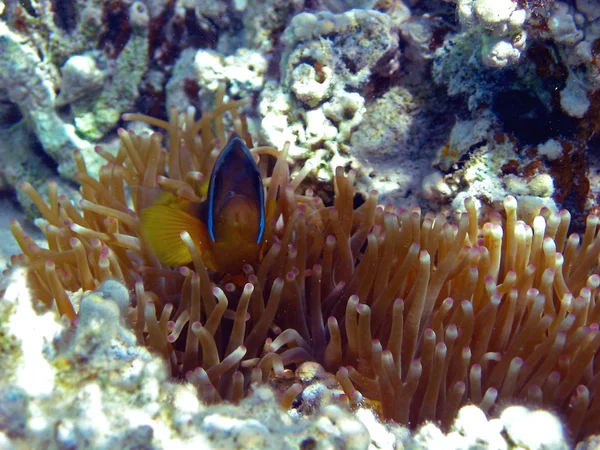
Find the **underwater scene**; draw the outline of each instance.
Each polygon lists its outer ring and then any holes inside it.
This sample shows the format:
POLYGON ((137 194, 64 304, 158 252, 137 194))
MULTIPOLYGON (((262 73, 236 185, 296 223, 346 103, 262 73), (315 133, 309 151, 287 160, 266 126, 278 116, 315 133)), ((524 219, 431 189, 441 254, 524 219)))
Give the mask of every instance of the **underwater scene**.
POLYGON ((299 449, 303 450, 452 449, 600 449, 600 0, 0 0, 0 449, 299 449))

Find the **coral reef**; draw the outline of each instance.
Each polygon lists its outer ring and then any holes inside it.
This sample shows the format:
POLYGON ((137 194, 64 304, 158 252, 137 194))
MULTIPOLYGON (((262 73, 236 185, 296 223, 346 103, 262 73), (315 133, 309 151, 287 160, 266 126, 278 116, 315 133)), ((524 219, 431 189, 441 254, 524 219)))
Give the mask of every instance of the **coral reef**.
MULTIPOLYGON (((71 156, 73 150, 78 150, 85 160, 89 171, 97 176, 102 159, 94 152, 94 143, 114 127, 123 112, 132 108, 138 94, 138 85, 148 66, 148 21, 146 8, 142 2, 134 2, 128 15, 130 29, 129 38, 114 61, 96 49, 98 36, 107 31, 98 16, 105 2, 78 2, 72 11, 52 7, 52 2, 11 2, 3 12, 0 24, 0 89, 6 102, 17 110, 19 114, 10 109, 1 118, 2 134, 12 135, 1 148, 5 156, 2 177, 7 189, 15 189, 19 182, 30 182, 44 192, 49 178, 55 178, 61 193, 76 198, 77 194, 65 179, 74 180, 77 169, 71 156)), ((16 194, 27 213, 33 212, 28 198, 16 194)))
MULTIPOLYGON (((252 98, 243 111, 256 141, 280 148, 287 139, 291 142, 290 155, 297 158, 296 165, 316 166, 315 189, 331 179, 338 164, 358 171, 357 182, 360 190, 378 189, 384 201, 405 206, 416 203, 439 211, 462 202, 466 196, 475 196, 487 206, 497 209, 504 195, 527 196, 532 163, 537 174, 568 178, 567 172, 574 172, 575 190, 541 189, 558 207, 567 206, 585 212, 596 207, 598 194, 587 178, 586 143, 597 147, 598 71, 598 17, 589 2, 526 2, 475 0, 444 2, 393 1, 361 2, 328 1, 238 2, 137 1, 111 0, 55 5, 51 2, 7 2, 3 12, 3 73, 0 93, 6 100, 0 121, 3 126, 21 122, 40 148, 22 147, 42 162, 48 155, 60 174, 72 179, 76 170, 68 156, 74 148, 82 151, 89 171, 97 175, 101 161, 92 150, 99 141, 112 142, 112 154, 117 151, 116 133, 121 113, 135 109, 164 119, 169 106, 209 111, 218 85, 225 82, 227 99, 252 98), (458 128, 490 120, 489 130, 474 148, 467 142, 448 142, 454 121, 458 128), (542 154, 534 156, 537 147, 552 139, 574 150, 561 159, 561 170, 542 154), (492 183, 488 192, 464 172, 497 173, 507 162, 511 168, 507 180, 492 183), (428 166, 447 145, 458 158, 432 172, 428 166), (502 145, 497 150, 492 138, 500 133, 516 139, 513 156, 502 145), (22 85, 33 87, 34 95, 24 97, 17 92, 22 85), (15 111, 27 120, 14 119, 15 111)), ((20 165, 18 157, 9 163, 10 170, 20 165)), ((17 198, 30 211, 26 197, 17 198)), ((40 179, 33 174, 24 181, 33 182, 40 179)), ((15 189, 14 181, 7 181, 7 189, 15 189)))
POLYGON ((245 48, 240 48, 232 55, 225 57, 213 50, 185 50, 174 67, 172 76, 166 85, 166 107, 175 107, 182 111, 189 106, 202 110, 210 110, 214 105, 214 93, 223 85, 227 86, 227 97, 232 98, 251 98, 258 95, 264 84, 267 67, 267 60, 261 53, 245 48))
POLYGON ((85 158, 89 161, 91 166, 97 165, 97 157, 91 145, 77 136, 73 127, 64 123, 54 109, 56 97, 51 76, 34 48, 26 44, 23 38, 9 30, 5 23, 0 22, 0 83, 7 92, 9 100, 17 105, 25 120, 33 130, 37 139, 43 147, 45 152, 56 162, 58 172, 64 176, 72 179, 75 169, 70 154, 76 149, 82 152, 85 158))
MULTIPOLYGON (((70 103, 76 129, 79 134, 89 140, 96 141, 102 138, 109 131, 113 129, 119 120, 122 113, 132 108, 138 96, 138 90, 142 77, 148 69, 149 37, 149 24, 150 18, 146 6, 138 1, 131 4, 128 14, 131 29, 128 41, 118 53, 111 65, 110 75, 104 75, 110 78, 110 82, 95 96, 89 102, 84 100, 70 103)), ((65 85, 65 71, 63 68, 63 83, 60 87, 69 89, 69 85, 65 85)), ((72 58, 66 61, 68 65, 72 58)), ((82 72, 81 67, 78 72, 82 72)))
MULTIPOLYGON (((426 449, 436 444, 449 448, 465 448, 474 443, 493 442, 499 448, 510 448, 511 442, 519 442, 514 431, 508 438, 503 436, 503 430, 511 427, 506 410, 499 419, 487 420, 484 413, 474 406, 462 408, 447 435, 433 425, 425 426, 413 435, 405 427, 380 423, 370 409, 362 407, 351 412, 329 403, 307 410, 307 402, 323 401, 322 392, 329 391, 318 374, 303 376, 306 387, 301 401, 289 411, 279 408, 275 391, 264 385, 254 385, 246 398, 236 405, 223 403, 211 406, 199 402, 191 385, 169 381, 164 361, 137 344, 124 320, 118 304, 127 297, 127 291, 116 282, 105 282, 96 293, 87 293, 81 300, 80 319, 76 333, 51 313, 40 315, 26 289, 24 272, 17 271, 7 277, 0 303, 0 345, 3 352, 0 374, 0 445, 5 449, 22 448, 85 446, 93 448, 135 447, 152 448, 208 448, 253 449, 258 445, 271 449, 322 448, 403 448, 426 449), (38 332, 30 333, 33 326, 38 332)), ((521 440, 522 448, 566 448, 565 438, 556 419, 547 412, 534 412, 545 417, 544 430, 535 433, 527 432, 528 445, 521 440), (530 444, 535 439, 538 447, 530 444)), ((517 407, 519 429, 533 425, 523 407, 517 407)))
POLYGON ((474 40, 478 41, 481 48, 481 58, 484 65, 494 67, 503 67, 514 64, 518 61, 526 45, 527 33, 522 29, 527 17, 527 11, 518 7, 517 3, 507 0, 460 0, 457 9, 459 16, 459 20, 462 26, 469 29, 474 40))
MULTIPOLYGON (((245 285, 239 287, 218 275, 209 273, 189 233, 181 233, 192 258, 193 266, 171 269, 158 263, 139 234, 138 214, 144 203, 144 189, 134 195, 132 208, 126 207, 125 186, 158 187, 194 201, 202 201, 198 183, 214 162, 214 142, 225 142, 222 134, 212 135, 211 126, 223 134, 223 114, 228 111, 239 135, 248 136, 235 110, 239 102, 221 104, 223 89, 219 92, 216 111, 194 123, 192 110, 179 117, 173 109, 169 122, 132 114, 126 120, 143 120, 168 130, 168 154, 161 148, 160 135, 141 136, 121 131, 122 146, 116 157, 106 154, 108 161, 97 182, 87 175, 81 157, 77 159, 81 174, 83 215, 51 191, 49 205, 44 204, 30 185, 23 186, 47 220, 48 251, 33 245, 15 221, 10 227, 24 254, 13 261, 30 267, 30 281, 39 300, 69 319, 91 320, 102 306, 91 298, 79 306, 66 292, 92 289, 113 278, 135 289, 131 306, 111 306, 110 323, 117 324, 120 310, 140 343, 144 342, 167 361, 173 376, 186 376, 204 402, 213 403, 225 398, 239 402, 252 382, 274 382, 279 386, 282 404, 288 408, 305 387, 299 380, 284 381, 288 368, 300 367, 303 362, 316 361, 333 374, 345 395, 335 402, 355 406, 367 401, 384 417, 412 426, 432 419, 449 428, 461 405, 473 402, 489 413, 503 403, 523 398, 530 404, 558 407, 573 435, 586 436, 599 427, 596 414, 598 369, 593 359, 600 347, 597 298, 598 217, 588 216, 584 237, 568 233, 570 213, 547 210, 518 221, 518 202, 510 196, 504 200, 506 219, 494 216, 480 229, 475 201, 467 199, 457 225, 451 225, 445 215, 377 206, 377 193, 372 191, 364 204, 354 210, 354 172, 336 171, 334 205, 327 206, 311 192, 294 193, 305 173, 290 177, 286 161, 287 145, 280 154, 262 146, 252 150, 259 155, 276 154, 277 162, 266 180, 269 209, 263 259, 256 267, 244 265, 245 285)), ((123 340, 115 328, 107 337, 123 340)))
MULTIPOLYGON (((585 147, 562 140, 549 139, 536 146, 527 146, 525 153, 514 136, 496 131, 491 119, 481 118, 477 120, 458 121, 453 127, 447 144, 440 148, 432 165, 440 171, 431 172, 423 181, 423 195, 433 200, 453 197, 452 207, 461 212, 464 199, 468 197, 477 198, 485 208, 499 210, 506 195, 512 195, 519 199, 519 204, 529 211, 521 210, 524 217, 534 217, 543 206, 558 211, 557 205, 568 205, 580 213, 595 205, 588 197, 590 186, 587 169, 585 147)), ((577 214, 577 221, 582 220, 582 216, 577 214)))
POLYGON ((274 51, 278 44, 281 32, 295 15, 302 12, 306 2, 303 0, 294 0, 287 2, 281 2, 277 0, 267 0, 260 2, 248 2, 246 13, 243 18, 246 41, 249 47, 254 48, 264 53, 269 53, 274 51))
POLYGON ((3 325, 17 319, 19 308, 3 300, 0 339, 7 355, 0 385, 0 445, 44 446, 55 438, 62 445, 123 446, 208 445, 245 440, 248 446, 281 444, 286 426, 294 430, 285 446, 308 448, 354 442, 355 448, 401 446, 458 448, 475 445, 561 448, 591 434, 579 448, 593 448, 598 422, 598 204, 600 200, 600 15, 595 1, 453 0, 426 2, 418 0, 150 1, 113 0, 61 2, 0 2, 0 191, 12 194, 41 231, 45 242, 15 221, 8 225, 22 254, 10 258, 11 267, 26 267, 37 316, 24 316, 42 329, 37 344, 3 325), (242 267, 242 275, 210 273, 189 234, 181 235, 193 263, 178 269, 159 263, 140 229, 140 213, 164 191, 203 207, 207 180, 229 130, 240 134, 258 161, 267 199, 268 221, 259 264, 242 267), (33 391, 27 354, 35 353, 48 380, 33 391), (183 391, 195 409, 179 416, 165 406, 183 391), (56 389, 55 403, 69 412, 62 425, 46 419, 57 414, 43 399, 56 389), (246 410, 262 403, 277 427, 262 426, 246 410), (101 417, 124 403, 120 424, 101 417), (411 428, 383 425, 379 418, 392 419, 411 428), (566 432, 554 417, 537 408, 552 408, 566 432), (119 430, 111 438, 99 424, 119 430), (516 401, 529 409, 504 408, 516 401), (110 388, 116 373, 125 380, 110 388), (541 426, 548 432, 540 437, 532 431, 541 426))
POLYGON ((282 39, 285 46, 280 63, 281 80, 279 84, 267 84, 261 95, 259 110, 261 118, 261 133, 272 146, 280 147, 287 141, 291 142, 290 155, 315 164, 324 164, 318 170, 318 176, 326 181, 331 178, 332 168, 345 162, 343 147, 349 144, 351 131, 359 125, 365 113, 365 98, 357 92, 364 88, 370 77, 380 73, 388 75, 397 67, 398 42, 394 24, 388 16, 375 11, 352 10, 341 15, 322 12, 316 14, 304 13, 295 16, 285 31, 282 39))
MULTIPOLYGON (((429 197, 452 199, 454 205, 466 196, 475 196, 490 206, 499 203, 506 194, 552 199, 557 207, 566 206, 580 213, 597 207, 595 196, 591 195, 586 156, 588 146, 598 146, 588 129, 596 127, 590 107, 598 89, 598 67, 593 56, 598 34, 586 2, 571 4, 560 2, 525 2, 470 0, 456 2, 461 31, 447 34, 445 44, 437 50, 433 64, 434 81, 447 87, 449 96, 466 95, 469 112, 458 119, 448 142, 438 150, 437 167, 447 175, 429 174, 426 192, 429 197), (474 141, 470 136, 458 133, 463 128, 486 122, 488 129, 474 141), (491 180, 489 189, 480 189, 482 179, 491 180), (497 180, 491 173, 497 173, 503 180, 497 180), (474 177, 468 172, 481 174, 474 177)), ((584 218, 582 214, 576 220, 581 223, 584 218)), ((539 205, 550 205, 545 199, 539 205)))
POLYGON ((458 449, 471 448, 503 449, 514 448, 541 449, 545 448, 559 450, 569 448, 562 426, 558 419, 546 410, 534 410, 521 406, 511 406, 506 408, 498 418, 488 420, 482 410, 471 405, 463 407, 459 411, 450 431, 445 435, 432 423, 424 425, 414 439, 417 447, 458 449))
POLYGON ((265 386, 255 386, 250 394, 238 406, 227 404, 208 406, 199 402, 191 385, 169 381, 165 361, 151 354, 145 346, 140 346, 126 321, 122 307, 128 299, 127 289, 115 282, 107 281, 94 293, 85 293, 81 299, 76 331, 50 312, 39 316, 29 295, 24 272, 15 271, 11 276, 0 304, 0 345, 2 349, 2 369, 0 373, 0 445, 4 448, 57 448, 86 446, 90 448, 170 448, 219 448, 252 449, 259 445, 275 449, 305 448, 318 440, 328 447, 344 442, 347 448, 366 449, 376 437, 401 446, 400 436, 407 440, 409 435, 382 428, 372 438, 367 427, 374 425, 366 410, 363 418, 331 404, 309 415, 290 415, 277 404, 274 391, 265 386))

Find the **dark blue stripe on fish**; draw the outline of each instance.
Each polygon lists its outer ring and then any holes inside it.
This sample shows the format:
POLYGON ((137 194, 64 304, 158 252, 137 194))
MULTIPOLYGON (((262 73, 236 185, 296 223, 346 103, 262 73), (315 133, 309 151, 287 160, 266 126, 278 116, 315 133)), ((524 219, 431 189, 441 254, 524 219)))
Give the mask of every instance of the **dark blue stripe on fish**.
POLYGON ((228 189, 231 194, 238 194, 257 204, 260 212, 259 231, 256 242, 260 242, 264 234, 265 224, 265 216, 264 193, 262 179, 258 168, 251 153, 242 139, 234 134, 216 160, 211 176, 208 193, 208 210, 207 227, 210 238, 216 243, 214 231, 215 223, 215 215, 221 210, 218 202, 229 197, 222 191, 228 189))

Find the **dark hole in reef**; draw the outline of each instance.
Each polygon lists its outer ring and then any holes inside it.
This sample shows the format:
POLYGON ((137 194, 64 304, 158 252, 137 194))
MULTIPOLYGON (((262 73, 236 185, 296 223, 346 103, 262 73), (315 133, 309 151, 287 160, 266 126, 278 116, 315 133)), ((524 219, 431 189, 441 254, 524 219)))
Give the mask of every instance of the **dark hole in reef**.
POLYGON ((109 58, 116 59, 130 38, 131 32, 131 27, 129 23, 129 13, 126 5, 116 1, 112 1, 104 6, 102 14, 103 16, 102 21, 108 25, 105 32, 99 38, 99 48, 103 49, 109 58))
POLYGON ((302 57, 298 63, 297 65, 303 64, 307 64, 313 66, 318 62, 315 58, 308 56, 306 57, 302 57))
MULTIPOLYGON (((0 192, 0 201, 5 201, 9 203, 17 210, 21 210, 22 208, 19 203, 16 192, 16 190, 12 190, 8 191, 4 191, 0 192)), ((13 340, 13 336, 8 336, 2 331, 0 331, 0 337, 3 339, 8 338, 13 340)), ((22 225, 25 227, 31 226, 31 222, 26 222, 22 225)))
POLYGON ((352 74, 356 74, 359 70, 358 66, 355 61, 352 60, 349 56, 345 55, 343 55, 341 59, 348 69, 352 74))
POLYGON ((326 79, 325 73, 323 71, 324 65, 313 57, 304 57, 299 61, 298 65, 302 64, 306 64, 313 67, 315 71, 315 80, 320 84, 325 83, 326 79))
POLYGON ((302 400, 301 395, 298 395, 294 400, 291 407, 294 409, 296 409, 300 407, 302 403, 302 400))
POLYGON ((64 120, 72 120, 71 104, 66 104, 55 107, 56 113, 64 120))
POLYGON ((368 104, 369 103, 379 98, 382 98, 384 94, 388 92, 392 86, 393 80, 391 77, 384 76, 376 74, 372 74, 368 82, 361 91, 358 92, 364 97, 368 104))
POLYGON ((196 48, 215 48, 218 40, 218 32, 219 32, 217 24, 211 19, 205 16, 201 18, 203 27, 201 26, 199 20, 193 11, 187 10, 185 17, 185 24, 188 34, 188 41, 190 46, 196 48))
POLYGON ((299 446, 301 450, 315 450, 317 447, 317 442, 315 438, 311 437, 304 439, 300 444, 300 446, 299 446))
POLYGON ((343 109, 343 119, 346 120, 350 120, 355 116, 356 112, 356 108, 353 106, 348 106, 343 109))
POLYGON ((149 23, 148 34, 148 39, 149 45, 148 50, 148 54, 155 64, 162 66, 171 66, 180 53, 180 49, 179 44, 182 40, 182 30, 184 26, 184 18, 182 14, 175 13, 175 7, 174 2, 170 1, 166 5, 161 14, 151 18, 149 23))
POLYGON ((311 150, 315 151, 320 149, 324 148, 325 141, 324 140, 320 140, 312 144, 311 145, 311 150))
POLYGON ((576 129, 577 121, 560 111, 549 110, 537 97, 523 91, 512 90, 503 92, 497 94, 493 101, 492 109, 504 125, 504 131, 513 134, 522 145, 534 145, 544 142, 553 137, 570 137, 576 129))
POLYGON ((471 145, 467 151, 463 153, 453 166, 454 170, 458 170, 463 169, 465 165, 471 158, 474 152, 485 145, 486 143, 485 141, 481 141, 477 143, 472 145, 471 145))
POLYGON ((532 45, 527 51, 527 57, 532 62, 535 67, 536 73, 541 80, 544 87, 548 92, 560 91, 565 88, 568 75, 568 69, 561 60, 558 50, 554 44, 550 42, 543 42, 532 45))
MULTIPOLYGON (((7 100, 2 99, 0 102, 0 111, 2 111, 2 125, 3 127, 11 125, 17 123, 22 119, 22 115, 17 105, 7 100)), ((2 93, 0 93, 0 97, 2 97, 2 93)))
POLYGON ((596 38, 592 43, 592 47, 591 48, 593 57, 597 60, 600 55, 600 38, 596 38))
POLYGON ((31 17, 38 18, 38 15, 33 5, 32 5, 30 0, 19 1, 20 4, 26 11, 31 17))
POLYGON ((34 152, 39 158, 38 162, 34 163, 37 164, 41 163, 44 166, 50 169, 52 172, 57 173, 58 171, 58 165, 56 161, 47 154, 42 145, 35 136, 31 136, 31 147, 34 152))
POLYGON ((192 101, 196 101, 201 88, 200 84, 195 79, 191 78, 184 78, 184 92, 188 98, 188 99, 192 101))
POLYGON ((65 0, 55 0, 53 8, 54 12, 54 21, 57 27, 61 28, 69 33, 75 29, 76 25, 76 12, 74 6, 74 2, 65 0))
POLYGON ((443 21, 442 24, 439 24, 433 28, 431 38, 428 47, 430 51, 434 51, 443 45, 445 37, 448 33, 452 31, 453 27, 448 26, 443 24, 443 21))
MULTIPOLYGON (((296 120, 300 123, 301 123, 303 128, 306 129, 308 125, 303 114, 299 113, 297 113, 296 116, 296 120)), ((320 147, 316 147, 316 145, 321 145, 321 143, 322 141, 319 142, 311 146, 312 149, 315 150, 320 147)))
POLYGON ((141 113, 149 115, 164 120, 168 120, 167 114, 166 99, 164 87, 164 82, 163 85, 163 89, 158 89, 151 83, 147 79, 140 85, 140 94, 135 104, 135 109, 141 113))

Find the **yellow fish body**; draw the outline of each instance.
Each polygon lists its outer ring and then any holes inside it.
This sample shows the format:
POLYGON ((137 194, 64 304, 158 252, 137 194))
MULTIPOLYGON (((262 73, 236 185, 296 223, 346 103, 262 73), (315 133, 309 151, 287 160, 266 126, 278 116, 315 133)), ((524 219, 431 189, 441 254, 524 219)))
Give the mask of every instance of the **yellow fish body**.
POLYGON ((265 228, 264 192, 260 173, 252 155, 242 139, 234 135, 216 160, 209 183, 207 200, 198 213, 197 205, 169 193, 164 193, 156 203, 141 212, 141 228, 143 237, 160 261, 171 266, 182 266, 191 262, 191 256, 187 247, 180 237, 181 232, 187 231, 198 248, 207 267, 211 270, 223 273, 236 274, 241 272, 244 264, 255 264, 258 260, 259 251, 265 228))

